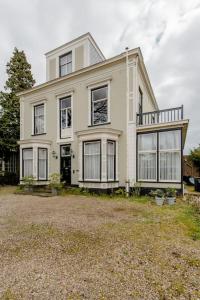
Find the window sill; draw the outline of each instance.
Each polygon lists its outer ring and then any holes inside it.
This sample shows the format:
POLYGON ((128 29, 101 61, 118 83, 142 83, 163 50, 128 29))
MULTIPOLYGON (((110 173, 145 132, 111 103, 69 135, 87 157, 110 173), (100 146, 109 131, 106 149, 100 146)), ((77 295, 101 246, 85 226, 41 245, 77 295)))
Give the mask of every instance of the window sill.
POLYGON ((38 134, 31 134, 31 136, 35 136, 46 135, 48 133, 42 133, 38 134))
POLYGON ((79 180, 79 182, 84 183, 118 183, 120 182, 116 180, 112 181, 101 181, 87 180, 79 180))
POLYGON ((107 123, 96 124, 92 125, 88 125, 88 127, 95 127, 99 126, 108 125, 112 123, 110 122, 105 122, 107 123))

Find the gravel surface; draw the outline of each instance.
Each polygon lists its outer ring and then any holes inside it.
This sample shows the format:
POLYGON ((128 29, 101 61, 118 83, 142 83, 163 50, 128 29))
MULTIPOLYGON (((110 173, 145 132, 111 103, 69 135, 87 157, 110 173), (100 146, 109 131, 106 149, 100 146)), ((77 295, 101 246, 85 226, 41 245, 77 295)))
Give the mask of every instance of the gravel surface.
POLYGON ((0 193, 0 299, 76 299, 153 299, 200 299, 200 240, 194 241, 187 233, 186 227, 177 220, 177 209, 169 208, 158 208, 150 203, 140 203, 132 201, 109 199, 72 195, 48 198, 0 193))

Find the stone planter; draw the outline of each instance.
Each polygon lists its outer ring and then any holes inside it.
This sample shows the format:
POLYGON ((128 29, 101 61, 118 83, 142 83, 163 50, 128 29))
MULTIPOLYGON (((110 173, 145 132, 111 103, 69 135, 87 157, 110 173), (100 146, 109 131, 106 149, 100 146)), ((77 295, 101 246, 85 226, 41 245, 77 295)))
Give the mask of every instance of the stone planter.
POLYGON ((175 203, 176 197, 167 197, 166 199, 168 204, 170 205, 174 205, 175 203))
POLYGON ((160 198, 162 197, 155 197, 155 201, 158 206, 162 206, 164 202, 164 197, 160 198))

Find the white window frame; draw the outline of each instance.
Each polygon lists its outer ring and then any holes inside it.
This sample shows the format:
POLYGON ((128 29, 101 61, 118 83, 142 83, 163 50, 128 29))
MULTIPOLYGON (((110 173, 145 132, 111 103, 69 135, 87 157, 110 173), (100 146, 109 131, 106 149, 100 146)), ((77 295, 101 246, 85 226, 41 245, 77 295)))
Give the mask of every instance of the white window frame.
POLYGON ((92 141, 84 141, 83 144, 83 166, 84 164, 83 172, 83 176, 84 182, 99 182, 101 181, 102 173, 102 141, 100 140, 94 140, 92 141), (100 151, 99 155, 100 159, 100 170, 99 179, 93 179, 89 178, 85 179, 85 151, 85 144, 93 144, 95 143, 99 143, 100 147, 100 151))
MULTIPOLYGON (((92 84, 87 86, 88 90, 88 126, 99 126, 110 123, 111 121, 110 108, 111 96, 111 78, 110 80, 102 81, 101 82, 92 84), (106 86, 107 86, 107 122, 104 123, 92 124, 92 90, 100 88, 106 86)), ((99 100, 102 101, 103 99, 99 100)))
POLYGON ((106 155, 107 153, 106 161, 107 171, 106 169, 107 173, 107 180, 108 182, 112 181, 116 181, 116 142, 115 140, 111 140, 107 139, 107 146, 106 144, 107 148, 107 152, 106 155), (114 175, 112 179, 109 179, 108 176, 108 155, 109 157, 108 152, 108 144, 111 143, 112 143, 114 147, 114 155, 113 153, 114 157, 114 168, 113 173, 114 175))
MULTIPOLYGON (((160 159, 161 153, 178 153, 180 156, 180 163, 181 161, 181 154, 182 156, 181 151, 182 153, 181 146, 181 129, 174 129, 176 130, 162 131, 158 132, 159 138, 159 146, 158 144, 159 150, 158 148, 159 155, 159 180, 157 181, 161 182, 178 183, 182 182, 181 181, 181 177, 180 180, 170 180, 168 179, 164 180, 160 178, 161 177, 160 174, 161 173, 160 168, 160 159), (171 131, 179 131, 180 133, 180 149, 160 149, 160 134, 164 132, 169 132, 171 131)), ((181 174, 181 169, 180 172, 181 174)))
POLYGON ((35 136, 45 134, 47 133, 46 118, 46 113, 47 115, 46 108, 46 100, 41 100, 43 101, 36 101, 32 102, 32 133, 33 137, 35 135, 35 136), (44 105, 44 132, 42 133, 35 134, 35 110, 35 106, 39 106, 40 105, 44 105))
POLYGON ((48 179, 48 149, 43 147, 38 147, 38 151, 37 160, 38 160, 37 169, 38 176, 37 177, 38 181, 47 181, 48 179), (39 155, 39 150, 45 150, 46 152, 46 159, 45 172, 46 176, 45 178, 41 178, 39 172, 39 164, 40 160, 39 155))
POLYGON ((23 148, 22 151, 22 178, 27 176, 27 174, 26 176, 24 172, 24 151, 28 150, 31 151, 32 151, 32 174, 30 175, 28 175, 29 176, 34 176, 34 155, 33 148, 29 147, 26 148, 23 148))
MULTIPOLYGON (((150 134, 155 134, 156 136, 156 149, 154 150, 139 150, 138 144, 137 147, 138 153, 137 157, 138 155, 137 170, 138 176, 137 181, 146 182, 157 182, 157 175, 158 177, 157 170, 157 149, 158 151, 157 146, 158 148, 157 143, 157 132, 153 133, 145 133, 143 134, 145 135, 150 134), (145 179, 139 178, 139 158, 140 154, 149 154, 147 153, 151 154, 155 154, 156 156, 156 168, 155 179, 145 179)), ((142 134, 139 134, 138 137, 141 135, 144 135, 142 134)))
POLYGON ((60 127, 61 131, 63 129, 72 128, 72 98, 71 95, 68 95, 68 96, 61 98, 60 99, 60 121, 61 129, 60 127), (64 108, 62 110, 61 105, 62 101, 66 99, 66 98, 70 98, 70 105, 71 103, 70 107, 64 108), (66 127, 62 128, 62 111, 65 111, 66 112, 66 127), (68 110, 70 110, 71 112, 71 125, 69 126, 67 125, 68 123, 68 110))
POLYGON ((71 50, 69 51, 68 52, 63 54, 59 56, 59 77, 62 77, 67 75, 73 72, 73 54, 71 50), (71 61, 66 63, 67 64, 65 64, 61 66, 60 62, 63 56, 64 57, 70 55, 71 53, 71 61), (66 65, 67 65, 67 73, 63 75, 61 75, 61 68, 66 65), (71 64, 71 70, 72 71, 68 72, 68 65, 71 64))
POLYGON ((55 94, 56 99, 57 113, 57 143, 68 143, 73 141, 74 139, 73 127, 74 121, 73 114, 74 98, 73 93, 74 95, 74 91, 75 90, 71 89, 70 90, 63 93, 55 94), (60 135, 62 128, 60 127, 61 123, 60 116, 60 100, 66 97, 68 97, 71 96, 71 127, 67 128, 69 131, 69 136, 61 138, 62 134, 60 135))

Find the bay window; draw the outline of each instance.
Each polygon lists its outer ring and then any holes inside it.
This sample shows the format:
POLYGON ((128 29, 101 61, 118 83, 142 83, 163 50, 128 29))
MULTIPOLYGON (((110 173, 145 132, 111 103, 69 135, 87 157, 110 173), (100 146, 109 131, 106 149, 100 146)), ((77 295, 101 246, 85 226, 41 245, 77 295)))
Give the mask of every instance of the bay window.
POLYGON ((47 180, 47 172, 48 174, 47 169, 47 157, 48 159, 47 149, 45 148, 38 148, 38 180, 47 180))
POLYGON ((28 148, 26 149, 22 149, 22 171, 23 177, 32 176, 33 174, 33 150, 32 148, 28 149, 28 148))
POLYGON ((140 180, 155 181, 157 177, 157 137, 156 133, 150 133, 148 134, 142 134, 138 136, 138 179, 140 180))
POLYGON ((42 104, 34 106, 34 135, 41 134, 45 133, 44 132, 44 104, 42 104))
POLYGON ((171 131, 161 132, 159 134, 159 179, 161 181, 181 181, 181 131, 179 130, 175 130, 171 131))
POLYGON ((91 90, 91 125, 96 125, 106 123, 108 122, 108 87, 107 85, 105 86, 99 87, 91 90))
POLYGON ((94 141, 92 142, 84 142, 84 154, 83 152, 84 158, 84 174, 83 172, 84 180, 100 181, 101 177, 101 141, 94 141))
POLYGON ((113 141, 107 141, 107 179, 109 180, 113 180, 114 182, 115 178, 115 159, 116 161, 115 154, 115 142, 113 141))

